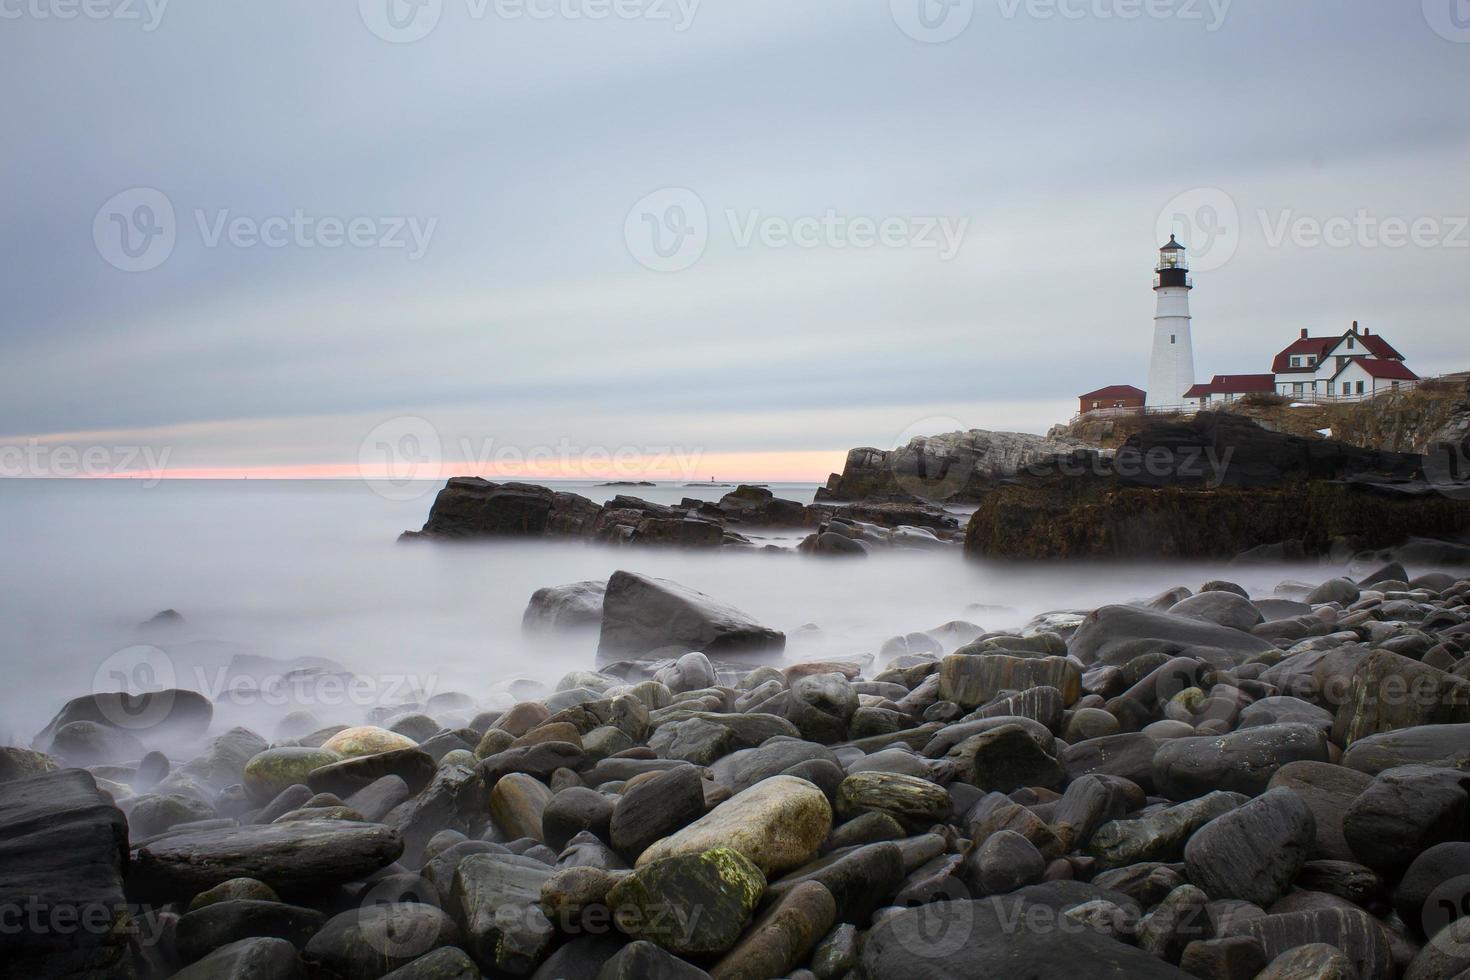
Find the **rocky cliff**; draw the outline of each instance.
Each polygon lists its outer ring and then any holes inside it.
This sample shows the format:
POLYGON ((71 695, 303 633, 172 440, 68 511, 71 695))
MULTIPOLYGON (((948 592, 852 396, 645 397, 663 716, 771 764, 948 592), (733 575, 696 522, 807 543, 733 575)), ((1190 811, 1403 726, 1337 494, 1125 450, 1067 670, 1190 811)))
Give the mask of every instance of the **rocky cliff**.
POLYGON ((1262 547, 1280 554, 1323 555, 1336 544, 1368 549, 1395 545, 1412 536, 1450 535, 1470 530, 1470 482, 1447 482, 1442 471, 1426 476, 1422 456, 1363 449, 1336 441, 1274 433, 1239 415, 1206 412, 1187 420, 1159 422, 1131 436, 1112 458, 1093 451, 1064 454, 1036 464, 997 484, 984 495, 966 530, 966 553, 975 557, 1034 558, 1227 558, 1262 547))
POLYGON ((833 474, 817 496, 818 501, 871 501, 916 499, 957 503, 976 503, 992 481, 1014 473, 1039 459, 1087 448, 1083 442, 1066 436, 1044 437, 1031 434, 974 429, 912 439, 906 446, 887 451, 871 448, 855 448, 848 453, 842 474, 833 474))

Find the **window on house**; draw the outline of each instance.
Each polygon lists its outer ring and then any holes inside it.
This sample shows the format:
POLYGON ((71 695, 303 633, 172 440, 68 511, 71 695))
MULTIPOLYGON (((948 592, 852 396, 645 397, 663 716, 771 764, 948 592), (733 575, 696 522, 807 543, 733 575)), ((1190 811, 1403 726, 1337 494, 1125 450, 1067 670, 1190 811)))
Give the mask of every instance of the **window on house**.
POLYGON ((1350 336, 1347 342, 1347 349, 1351 350, 1355 348, 1355 339, 1350 336))
POLYGON ((1326 394, 1330 396, 1334 394, 1335 382, 1329 380, 1326 383, 1326 394))
POLYGON ((1175 344, 1177 339, 1177 335, 1170 335, 1170 341, 1171 345, 1175 344))
POLYGON ((1394 379, 1391 383, 1391 389, 1396 390, 1400 387, 1400 382, 1394 379))
POLYGON ((1365 383, 1361 380, 1356 383, 1356 393, 1361 395, 1365 393, 1365 383))
POLYGON ((1304 394, 1304 383, 1298 382, 1293 384, 1293 393, 1298 396, 1304 394))

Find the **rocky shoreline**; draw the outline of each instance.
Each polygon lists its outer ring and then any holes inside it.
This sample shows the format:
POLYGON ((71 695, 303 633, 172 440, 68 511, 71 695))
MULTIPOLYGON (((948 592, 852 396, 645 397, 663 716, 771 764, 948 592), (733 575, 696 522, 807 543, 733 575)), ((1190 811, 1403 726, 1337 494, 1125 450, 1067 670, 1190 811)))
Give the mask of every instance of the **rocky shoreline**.
MULTIPOLYGON (((1254 596, 1222 579, 1084 613, 1058 610, 1006 631, 960 621, 903 635, 857 661, 784 661, 784 636, 709 596, 632 573, 540 592, 527 611, 528 628, 556 631, 598 622, 599 667, 494 705, 470 692, 423 692, 362 711, 358 725, 310 729, 309 697, 268 736, 240 727, 219 731, 214 703, 190 691, 80 696, 67 704, 29 747, 0 748, 0 908, 6 909, 6 973, 23 977, 336 978, 749 978, 1114 977, 1451 979, 1470 963, 1470 679, 1470 576, 1388 564, 1372 574, 1254 596)), ((330 668, 295 666, 295 676, 325 681, 330 668)))

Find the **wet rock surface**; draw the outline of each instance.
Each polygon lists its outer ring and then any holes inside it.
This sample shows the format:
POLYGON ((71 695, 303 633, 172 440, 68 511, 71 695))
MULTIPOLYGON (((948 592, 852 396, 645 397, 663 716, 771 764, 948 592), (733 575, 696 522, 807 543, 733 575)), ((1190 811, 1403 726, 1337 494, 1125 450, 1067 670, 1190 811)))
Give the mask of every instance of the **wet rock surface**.
MULTIPOLYGON (((171 737, 118 725, 86 698, 70 702, 47 729, 49 751, 6 748, 0 781, 0 905, 23 910, 98 909, 96 929, 60 933, 46 914, 6 940, 7 969, 34 977, 767 977, 1257 977, 1455 978, 1470 966, 1470 766, 1458 696, 1470 675, 1470 580, 1376 553, 1358 559, 1366 573, 1253 598, 1223 579, 1097 610, 1049 613, 1001 632, 960 625, 900 636, 872 655, 828 662, 741 661, 774 632, 706 597, 650 580, 609 583, 600 626, 613 617, 642 653, 495 701, 456 692, 419 696, 348 719, 293 719, 274 741, 243 728, 210 730, 209 711, 159 714, 171 737)), ((738 495, 751 523, 785 512, 773 497, 738 495)))

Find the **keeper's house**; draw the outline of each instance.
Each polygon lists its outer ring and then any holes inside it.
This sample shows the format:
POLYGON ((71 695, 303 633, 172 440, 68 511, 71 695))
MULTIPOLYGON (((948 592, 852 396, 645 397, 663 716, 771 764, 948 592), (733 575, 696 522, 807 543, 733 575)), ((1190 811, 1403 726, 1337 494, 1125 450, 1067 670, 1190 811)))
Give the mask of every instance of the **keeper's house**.
POLYGON ((1355 320, 1350 330, 1340 336, 1312 337, 1303 329, 1300 337, 1277 355, 1273 363, 1274 391, 1286 397, 1356 398, 1369 396, 1416 383, 1420 378, 1405 365, 1403 356, 1381 336, 1361 328, 1355 320))

